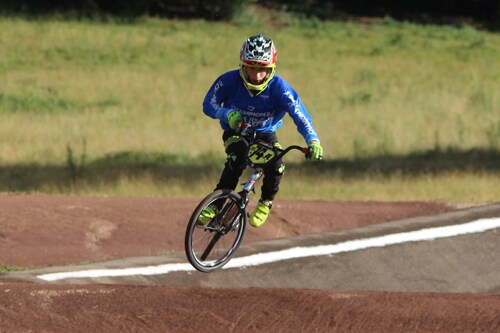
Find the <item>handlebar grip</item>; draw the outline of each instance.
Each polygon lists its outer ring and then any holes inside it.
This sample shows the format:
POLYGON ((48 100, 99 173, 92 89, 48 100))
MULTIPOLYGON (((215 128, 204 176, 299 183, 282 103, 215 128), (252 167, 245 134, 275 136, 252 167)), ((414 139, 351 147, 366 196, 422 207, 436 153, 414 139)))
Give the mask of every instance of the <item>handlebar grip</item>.
MULTIPOLYGON (((303 147, 301 151, 305 154, 306 159, 310 159, 311 158, 310 153, 310 149, 307 147, 303 147)), ((323 160, 323 156, 321 156, 316 160, 321 161, 323 160)))

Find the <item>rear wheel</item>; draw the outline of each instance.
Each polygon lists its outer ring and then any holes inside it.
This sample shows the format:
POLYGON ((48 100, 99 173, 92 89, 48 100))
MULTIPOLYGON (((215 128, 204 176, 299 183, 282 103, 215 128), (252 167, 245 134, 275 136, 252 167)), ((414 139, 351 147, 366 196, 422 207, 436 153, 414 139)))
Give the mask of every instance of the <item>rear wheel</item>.
POLYGON ((210 272, 220 268, 226 264, 236 252, 242 241, 243 235, 245 231, 247 218, 245 210, 238 208, 243 199, 237 192, 229 190, 216 190, 205 198, 195 209, 190 219, 186 230, 185 241, 185 249, 188 260, 197 270, 204 272, 210 272), (199 218, 208 206, 211 206, 211 210, 216 212, 215 216, 210 220, 202 223, 199 218))

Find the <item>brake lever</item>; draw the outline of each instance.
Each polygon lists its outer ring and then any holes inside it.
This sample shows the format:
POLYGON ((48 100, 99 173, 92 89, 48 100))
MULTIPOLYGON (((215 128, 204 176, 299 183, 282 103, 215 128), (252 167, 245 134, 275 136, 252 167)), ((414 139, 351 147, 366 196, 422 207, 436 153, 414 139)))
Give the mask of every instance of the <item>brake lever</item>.
POLYGON ((255 131, 250 124, 243 122, 240 127, 240 135, 246 138, 248 138, 252 140, 254 139, 256 135, 255 131))

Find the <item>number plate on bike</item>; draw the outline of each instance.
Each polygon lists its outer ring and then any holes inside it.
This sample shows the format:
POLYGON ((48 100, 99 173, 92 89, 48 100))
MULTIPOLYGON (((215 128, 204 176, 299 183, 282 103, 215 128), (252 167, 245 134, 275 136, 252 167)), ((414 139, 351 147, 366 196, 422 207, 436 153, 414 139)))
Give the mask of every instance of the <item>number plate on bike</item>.
POLYGON ((274 158, 275 154, 276 154, 272 146, 268 146, 264 145, 261 143, 254 143, 250 145, 248 153, 248 158, 251 163, 255 165, 263 165, 270 161, 270 160, 274 158))

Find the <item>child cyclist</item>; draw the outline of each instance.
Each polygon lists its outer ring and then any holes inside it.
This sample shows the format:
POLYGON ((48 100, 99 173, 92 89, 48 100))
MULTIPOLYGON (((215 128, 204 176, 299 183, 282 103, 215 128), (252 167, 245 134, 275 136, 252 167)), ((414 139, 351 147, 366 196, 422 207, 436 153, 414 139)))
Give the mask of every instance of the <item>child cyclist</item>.
MULTIPOLYGON (((257 138, 275 145, 279 146, 276 130, 281 126, 285 115, 289 114, 297 127, 298 132, 302 135, 309 148, 309 157, 313 159, 321 159, 323 151, 319 138, 312 124, 312 119, 304 106, 295 90, 285 81, 275 73, 277 56, 275 45, 271 39, 260 34, 244 40, 240 53, 240 64, 239 69, 229 71, 223 74, 213 83, 206 96, 203 103, 203 112, 208 116, 214 119, 218 119, 223 130, 223 138, 227 159, 219 181, 215 189, 235 189, 246 165, 246 145, 239 135, 240 126, 243 122, 247 123, 255 129, 257 138)), ((261 197, 255 209, 250 216, 250 224, 255 227, 260 227, 266 220, 270 212, 273 201, 278 191, 285 167, 281 158, 264 169, 264 175, 261 191, 261 197)), ((216 208, 208 206, 200 215, 199 221, 204 224, 208 223, 216 214, 216 208)))

